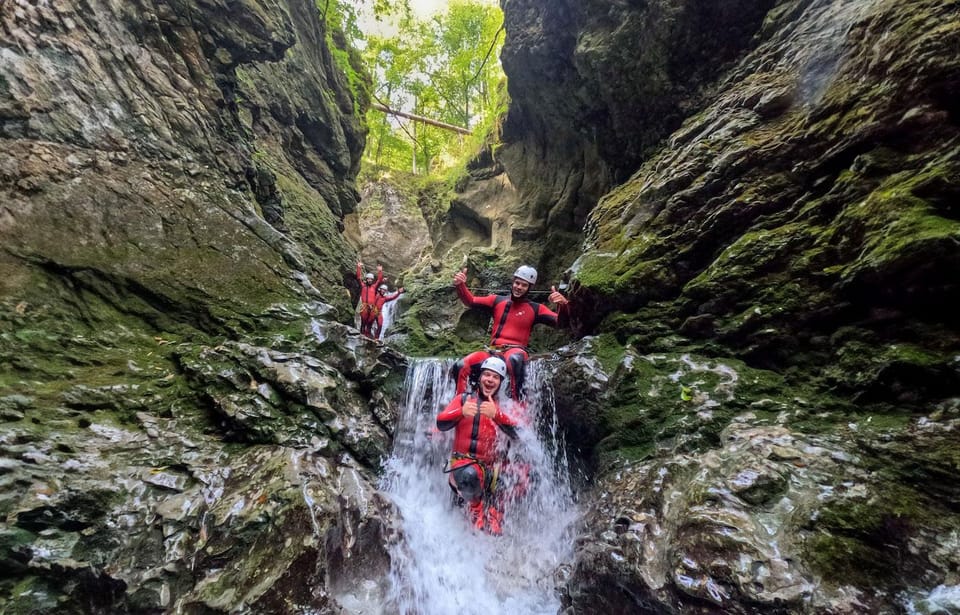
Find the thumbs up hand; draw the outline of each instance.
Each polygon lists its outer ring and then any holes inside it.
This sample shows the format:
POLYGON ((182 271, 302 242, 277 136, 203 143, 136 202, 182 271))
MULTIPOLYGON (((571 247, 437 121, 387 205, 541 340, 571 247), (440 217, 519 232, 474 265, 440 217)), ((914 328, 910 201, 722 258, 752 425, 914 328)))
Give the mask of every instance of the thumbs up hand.
POLYGON ((468 268, 464 267, 454 275, 454 284, 459 286, 466 283, 467 274, 466 274, 468 268))
POLYGON ((479 404, 479 410, 482 415, 492 419, 496 414, 497 409, 495 403, 489 400, 486 400, 479 404))
POLYGON ((565 305, 569 303, 568 299, 565 298, 556 288, 556 286, 551 286, 551 292, 549 296, 549 301, 556 304, 561 305, 565 305))

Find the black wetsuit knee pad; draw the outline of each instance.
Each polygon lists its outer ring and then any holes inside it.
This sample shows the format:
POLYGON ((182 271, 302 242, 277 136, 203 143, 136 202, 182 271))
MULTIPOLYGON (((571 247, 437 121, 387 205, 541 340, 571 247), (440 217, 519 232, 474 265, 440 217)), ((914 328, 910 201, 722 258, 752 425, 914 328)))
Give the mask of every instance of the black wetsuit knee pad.
POLYGON ((471 463, 453 471, 454 478, 461 497, 468 501, 472 501, 480 498, 483 491, 479 470, 476 464, 471 463))

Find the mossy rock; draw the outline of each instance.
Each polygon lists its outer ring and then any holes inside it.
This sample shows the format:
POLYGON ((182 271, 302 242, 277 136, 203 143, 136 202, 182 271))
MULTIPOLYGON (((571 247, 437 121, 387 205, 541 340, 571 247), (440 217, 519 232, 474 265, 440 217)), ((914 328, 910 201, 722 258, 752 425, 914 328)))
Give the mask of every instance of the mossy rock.
POLYGON ((937 568, 928 559, 929 553, 919 553, 911 547, 911 541, 920 533, 928 536, 945 535, 960 530, 960 520, 936 501, 908 486, 888 481, 881 481, 872 486, 872 496, 838 498, 819 509, 813 525, 814 533, 806 538, 804 544, 805 555, 814 571, 833 582, 880 589, 903 587, 913 579, 923 578, 937 568))

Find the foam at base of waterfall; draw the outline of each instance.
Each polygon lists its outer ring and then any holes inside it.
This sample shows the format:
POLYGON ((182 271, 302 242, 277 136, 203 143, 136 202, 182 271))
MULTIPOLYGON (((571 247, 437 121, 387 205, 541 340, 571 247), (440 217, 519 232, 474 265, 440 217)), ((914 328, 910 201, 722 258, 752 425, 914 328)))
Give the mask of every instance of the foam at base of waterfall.
MULTIPOLYGON (((555 589, 557 570, 572 558, 571 526, 577 515, 563 462, 558 463, 555 452, 562 449, 557 442, 542 443, 533 429, 521 431, 521 437, 510 446, 509 460, 532 465, 535 476, 526 495, 505 509, 503 536, 492 536, 472 527, 463 511, 455 507, 443 468, 451 447, 453 433, 432 433, 435 415, 454 395, 453 383, 448 374, 450 361, 422 360, 412 364, 406 380, 407 400, 396 431, 394 454, 387 462, 381 487, 392 498, 402 516, 403 540, 391 550, 393 588, 384 612, 408 614, 443 614, 474 615, 505 612, 554 614, 561 605, 555 589)), ((529 408, 540 408, 536 393, 544 381, 532 362, 528 381, 534 394, 527 399, 529 408)), ((555 421, 547 421, 547 439, 556 437, 555 421)), ((546 411, 553 413, 549 399, 546 411)))

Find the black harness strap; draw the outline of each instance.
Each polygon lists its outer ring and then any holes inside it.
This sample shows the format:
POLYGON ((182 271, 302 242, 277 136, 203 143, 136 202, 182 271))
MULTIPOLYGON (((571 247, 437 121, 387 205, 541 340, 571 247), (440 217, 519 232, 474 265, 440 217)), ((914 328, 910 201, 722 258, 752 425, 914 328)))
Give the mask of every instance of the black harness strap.
POLYGON ((498 324, 491 339, 497 339, 500 335, 506 323, 512 303, 512 301, 506 297, 498 296, 495 302, 494 306, 506 300, 506 304, 498 324))

